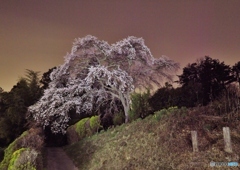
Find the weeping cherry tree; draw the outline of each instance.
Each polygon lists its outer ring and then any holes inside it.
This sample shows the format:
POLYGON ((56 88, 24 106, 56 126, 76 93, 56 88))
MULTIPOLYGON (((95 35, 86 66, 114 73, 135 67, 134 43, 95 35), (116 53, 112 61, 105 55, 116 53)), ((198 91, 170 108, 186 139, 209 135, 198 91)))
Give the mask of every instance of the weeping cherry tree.
POLYGON ((70 119, 69 113, 73 110, 79 114, 87 114, 91 115, 99 111, 100 106, 105 106, 105 112, 119 112, 116 101, 120 101, 124 109, 125 117, 125 122, 128 122, 128 114, 130 106, 130 93, 136 88, 140 88, 153 87, 154 84, 159 85, 165 78, 169 80, 171 79, 173 74, 179 67, 179 65, 166 57, 154 58, 142 38, 130 37, 111 45, 104 41, 99 40, 95 37, 90 35, 83 38, 77 38, 73 44, 71 52, 65 56, 65 60, 64 64, 57 67, 50 75, 51 81, 48 88, 44 92, 44 94, 38 102, 28 108, 29 113, 33 115, 34 119, 44 127, 50 126, 53 133, 65 133, 70 119))

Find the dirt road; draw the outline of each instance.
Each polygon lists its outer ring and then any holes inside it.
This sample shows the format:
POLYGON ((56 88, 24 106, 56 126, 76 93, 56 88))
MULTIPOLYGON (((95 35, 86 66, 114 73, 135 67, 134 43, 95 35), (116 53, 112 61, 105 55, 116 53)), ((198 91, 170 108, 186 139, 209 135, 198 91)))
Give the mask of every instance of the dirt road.
POLYGON ((47 170, 78 170, 78 169, 73 163, 63 150, 62 148, 58 147, 50 147, 48 148, 47 149, 47 170))

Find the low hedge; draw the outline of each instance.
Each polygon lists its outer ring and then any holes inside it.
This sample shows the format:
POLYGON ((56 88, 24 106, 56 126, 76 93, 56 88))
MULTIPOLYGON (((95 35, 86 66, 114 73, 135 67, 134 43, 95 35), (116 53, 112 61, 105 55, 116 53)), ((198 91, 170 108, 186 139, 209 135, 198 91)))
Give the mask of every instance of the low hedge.
POLYGON ((101 128, 100 121, 100 117, 98 116, 93 116, 90 118, 86 118, 82 119, 75 124, 71 126, 67 129, 67 133, 68 143, 70 144, 75 143, 88 136, 90 136, 97 132, 98 132, 99 128, 101 128))

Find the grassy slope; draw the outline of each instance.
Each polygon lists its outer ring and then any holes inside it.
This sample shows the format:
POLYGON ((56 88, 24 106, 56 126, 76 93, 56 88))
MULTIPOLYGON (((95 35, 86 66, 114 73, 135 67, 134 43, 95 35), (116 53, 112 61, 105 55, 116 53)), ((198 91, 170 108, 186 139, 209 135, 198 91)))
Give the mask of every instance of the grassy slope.
POLYGON ((125 169, 129 170, 134 169, 140 170, 153 169, 165 170, 170 169, 211 169, 208 164, 212 161, 218 162, 237 161, 239 162, 240 150, 240 126, 239 122, 229 124, 213 117, 198 116, 202 113, 207 113, 207 111, 201 108, 198 108, 194 110, 188 110, 184 109, 175 111, 171 110, 166 113, 162 112, 157 115, 150 116, 143 120, 139 120, 110 129, 108 131, 99 133, 85 139, 75 144, 66 147, 65 149, 74 162, 80 169, 99 170, 115 170, 113 169, 120 170, 125 169), (222 130, 223 126, 229 126, 231 130, 231 134, 234 153, 231 154, 224 152, 224 148, 222 130), (197 130, 198 134, 199 148, 199 153, 193 153, 192 150, 190 132, 192 130, 197 130))

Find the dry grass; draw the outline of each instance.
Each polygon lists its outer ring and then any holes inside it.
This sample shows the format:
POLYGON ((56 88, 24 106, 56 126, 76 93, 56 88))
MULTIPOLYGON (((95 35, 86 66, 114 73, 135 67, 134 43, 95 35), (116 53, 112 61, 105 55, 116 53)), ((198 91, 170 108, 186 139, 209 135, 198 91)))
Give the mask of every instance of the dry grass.
POLYGON ((212 169, 209 165, 211 161, 219 162, 238 161, 239 163, 240 149, 240 129, 239 122, 226 123, 221 119, 206 116, 207 112, 206 108, 196 108, 191 110, 181 109, 173 109, 169 110, 163 115, 151 115, 143 120, 139 119, 129 124, 124 124, 84 139, 78 143, 65 147, 66 151, 80 169, 99 170, 120 170, 124 169, 129 170, 134 170, 157 169, 161 170, 174 169, 212 169), (224 145, 222 131, 222 127, 229 126, 231 130, 231 134, 234 153, 231 154, 224 152, 224 145), (199 148, 199 153, 193 153, 192 151, 190 131, 192 130, 197 130, 198 134, 199 148))

